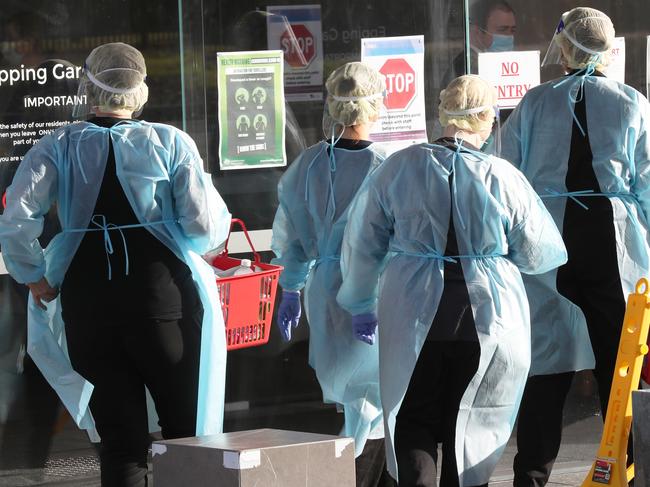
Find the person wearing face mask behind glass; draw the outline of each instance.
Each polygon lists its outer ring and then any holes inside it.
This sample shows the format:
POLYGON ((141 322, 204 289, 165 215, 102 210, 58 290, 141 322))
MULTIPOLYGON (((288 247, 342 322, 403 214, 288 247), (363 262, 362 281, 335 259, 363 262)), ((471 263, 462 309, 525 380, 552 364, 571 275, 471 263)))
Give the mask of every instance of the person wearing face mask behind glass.
POLYGON ((505 52, 514 50, 514 36, 516 32, 516 19, 514 10, 506 0, 480 0, 470 10, 470 24, 469 28, 470 52, 470 66, 468 70, 465 64, 466 60, 465 53, 462 52, 453 59, 452 65, 443 79, 443 85, 447 85, 452 79, 467 73, 478 73, 478 52, 505 52))
POLYGON ((522 171, 540 195, 561 230, 568 253, 568 263, 555 271, 524 279, 531 308, 532 338, 532 364, 519 415, 517 439, 518 452, 514 460, 514 486, 519 487, 538 487, 547 484, 561 441, 563 408, 575 371, 594 368, 603 419, 607 410, 627 296, 634 291, 638 279, 650 275, 650 249, 648 242, 650 211, 650 138, 648 134, 649 103, 643 95, 631 87, 606 77, 615 30, 610 17, 594 8, 578 7, 562 15, 542 65, 561 65, 567 75, 533 88, 526 94, 503 127, 501 154, 522 171))

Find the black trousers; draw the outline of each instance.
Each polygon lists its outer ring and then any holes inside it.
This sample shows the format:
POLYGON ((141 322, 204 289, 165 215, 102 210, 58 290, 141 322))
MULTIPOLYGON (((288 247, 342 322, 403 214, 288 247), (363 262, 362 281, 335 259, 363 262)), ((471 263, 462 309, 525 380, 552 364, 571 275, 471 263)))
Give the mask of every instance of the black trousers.
MULTIPOLYGON (((563 234, 569 257, 568 263, 558 269, 557 280, 557 289, 564 296, 580 307, 585 317, 596 362, 594 371, 603 419, 606 414, 626 305, 618 269, 616 243, 611 204, 604 198, 590 198, 588 211, 581 208, 572 200, 567 201, 563 234)), ((570 387, 573 373, 532 377, 528 380, 520 408, 517 439, 518 451, 514 461, 515 487, 537 487, 546 485, 559 450, 561 439, 563 406, 570 387)))
POLYGON ((575 373, 569 373, 533 376, 528 379, 520 408, 517 426, 517 453, 514 459, 514 487, 541 487, 547 483, 561 444, 563 407, 575 373))
POLYGON ((146 320, 90 321, 79 316, 64 316, 69 353, 73 368, 94 385, 90 406, 101 441, 100 457, 102 487, 141 487, 147 485, 147 456, 150 439, 144 385, 149 389, 156 406, 163 437, 167 439, 195 436, 202 309, 182 319, 176 320, 150 319, 146 320))
POLYGON ((438 444, 442 442, 442 458, 440 476, 440 487, 459 487, 459 481, 455 452, 455 430, 460 401, 467 387, 478 367, 480 356, 479 342, 469 341, 426 341, 420 354, 403 402, 397 417, 395 431, 395 445, 398 467, 399 485, 406 487, 436 487, 438 444))

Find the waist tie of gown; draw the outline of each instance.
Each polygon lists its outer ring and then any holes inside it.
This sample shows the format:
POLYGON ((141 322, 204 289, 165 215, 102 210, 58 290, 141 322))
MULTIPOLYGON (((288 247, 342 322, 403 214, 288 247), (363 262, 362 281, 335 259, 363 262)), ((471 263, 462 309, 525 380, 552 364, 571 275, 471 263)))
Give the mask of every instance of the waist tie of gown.
MULTIPOLYGON (((403 255, 417 258, 438 260, 449 263, 456 263, 460 260, 466 259, 469 260, 482 260, 500 258, 498 257, 506 258, 505 254, 496 252, 487 254, 471 254, 445 255, 440 253, 434 249, 427 252, 415 252, 392 248, 388 251, 393 255, 403 255)), ((495 310, 500 316, 501 304, 500 295, 498 291, 497 284, 501 285, 502 288, 506 288, 505 284, 497 273, 488 272, 490 289, 494 302, 495 310)))
POLYGON ((543 199, 560 198, 564 197, 569 198, 584 209, 589 210, 588 206, 583 202, 579 200, 579 198, 588 197, 603 197, 611 199, 616 198, 620 199, 624 206, 629 217, 636 226, 641 224, 631 210, 631 205, 638 201, 634 194, 627 192, 596 192, 592 190, 585 190, 566 192, 557 191, 550 188, 545 188, 546 194, 539 196, 543 199))
POLYGON ((114 254, 114 246, 110 235, 110 231, 118 231, 122 240, 125 256, 125 275, 129 275, 129 261, 127 244, 123 231, 124 229, 143 228, 161 224, 174 223, 178 221, 170 219, 151 222, 132 224, 118 225, 111 223, 107 223, 105 215, 97 214, 91 218, 91 222, 96 228, 83 228, 63 229, 63 233, 70 233, 103 232, 104 244, 107 262, 108 272, 108 280, 112 280, 112 268, 110 260, 110 255, 114 254))

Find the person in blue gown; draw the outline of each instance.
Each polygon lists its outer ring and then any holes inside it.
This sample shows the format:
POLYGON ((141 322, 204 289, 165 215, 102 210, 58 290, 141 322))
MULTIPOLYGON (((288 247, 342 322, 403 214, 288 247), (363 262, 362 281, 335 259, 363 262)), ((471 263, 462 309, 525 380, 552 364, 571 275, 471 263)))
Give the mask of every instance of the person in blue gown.
POLYGON ((532 332, 532 366, 519 417, 517 438, 518 452, 514 460, 515 486, 544 486, 547 482, 561 442, 563 408, 575 371, 593 368, 603 417, 606 413, 627 297, 635 288, 638 279, 650 275, 649 219, 650 215, 650 139, 648 135, 649 104, 637 90, 605 76, 615 35, 614 27, 608 16, 594 8, 580 7, 563 14, 543 64, 562 64, 567 76, 543 84, 529 91, 509 118, 502 131, 502 155, 522 171, 541 197, 562 233, 568 252, 568 263, 556 270, 525 279, 531 310, 532 332))
POLYGON ((440 95, 440 119, 445 136, 431 144, 418 144, 395 153, 370 175, 351 207, 342 247, 343 280, 337 300, 353 317, 352 322, 360 338, 367 341, 378 334, 380 353, 380 389, 385 421, 387 460, 390 473, 402 486, 436 486, 438 443, 442 443, 441 486, 486 486, 510 436, 530 365, 530 331, 529 310, 521 275, 546 272, 566 262, 566 253, 560 234, 542 202, 521 173, 508 162, 479 151, 492 129, 495 116, 496 92, 490 84, 473 74, 454 79, 440 95))
POLYGON ((226 352, 224 328, 213 271, 200 255, 224 242, 229 230, 230 214, 204 169, 195 144, 188 135, 169 125, 138 121, 132 117, 147 102, 146 67, 142 53, 125 43, 109 43, 95 48, 87 58, 78 93, 89 102, 76 108, 79 115, 94 114, 91 119, 62 127, 37 142, 24 157, 7 192, 7 206, 0 218, 0 243, 5 264, 13 279, 30 287, 27 351, 80 427, 99 434, 102 486, 147 486, 147 451, 150 440, 145 388, 151 393, 164 438, 177 438, 222 431, 226 352), (45 214, 54 206, 61 229, 43 250, 39 242, 45 214))
POLYGON ((340 67, 331 74, 326 83, 328 93, 324 118, 324 130, 329 138, 307 149, 291 164, 278 185, 279 205, 273 226, 272 248, 278 257, 272 261, 285 267, 278 281, 283 290, 277 321, 285 340, 290 340, 292 328, 297 326, 301 314, 300 295, 304 291, 305 308, 310 331, 309 348, 309 362, 315 371, 325 402, 337 404, 344 413, 344 426, 341 434, 354 438, 358 486, 376 486, 384 470, 383 425, 379 394, 378 345, 369 347, 354 339, 351 326, 351 316, 336 303, 336 296, 341 282, 340 263, 340 250, 350 203, 368 176, 384 159, 383 151, 369 140, 370 129, 378 117, 383 103, 384 80, 377 71, 362 63, 354 62, 340 67))

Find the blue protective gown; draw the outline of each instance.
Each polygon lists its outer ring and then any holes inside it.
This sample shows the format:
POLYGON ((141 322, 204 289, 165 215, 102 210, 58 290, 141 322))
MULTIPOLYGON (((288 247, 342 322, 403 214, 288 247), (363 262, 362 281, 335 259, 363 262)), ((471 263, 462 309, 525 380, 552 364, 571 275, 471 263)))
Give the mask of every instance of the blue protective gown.
MULTIPOLYGON (((169 248, 190 268, 204 308, 202 329, 197 420, 197 435, 216 433, 222 430, 226 356, 224 325, 213 271, 200 255, 220 245, 228 235, 230 214, 203 168, 196 146, 189 136, 172 126, 130 120, 108 129, 85 122, 68 125, 41 139, 25 156, 7 192, 8 205, 0 219, 0 244, 7 269, 19 283, 31 283, 45 277, 52 287, 59 287, 85 233, 76 230, 88 228, 103 177, 111 138, 113 144, 118 178, 140 223, 169 248), (37 240, 43 228, 43 217, 54 203, 62 229, 43 250, 37 240)), ((88 404, 94 386, 73 370, 67 355, 64 326, 58 298, 47 305, 47 311, 38 308, 30 296, 28 308, 28 352, 80 427, 93 432, 94 427, 88 404)), ((113 245, 122 245, 118 230, 107 231, 113 245)))
MULTIPOLYGON (((587 76, 550 81, 529 91, 508 119, 502 130, 502 155, 521 170, 541 197, 559 229, 563 228, 567 194, 566 181, 572 134, 574 105, 569 98, 570 93, 575 94, 584 78, 587 130, 592 156, 592 166, 601 191, 611 201, 622 290, 625 297, 634 290, 638 279, 650 275, 650 258, 648 244, 648 220, 650 209, 650 141, 647 130, 650 113, 646 98, 631 87, 603 77, 587 76)), ((532 356, 531 375, 553 374, 594 368, 595 363, 585 318, 581 309, 557 291, 557 268, 547 273, 524 279, 531 307, 532 337, 532 356)), ((593 197, 573 195, 588 207, 593 197)))
POLYGON ((305 287, 304 300, 306 313, 310 328, 309 363, 315 371, 322 390, 324 401, 340 405, 344 408, 345 422, 342 435, 354 437, 356 456, 360 455, 371 431, 374 437, 383 437, 383 424, 379 395, 378 346, 369 346, 355 339, 352 331, 351 316, 336 303, 336 295, 341 284, 340 249, 347 218, 349 205, 367 176, 385 157, 374 144, 362 150, 334 149, 334 161, 328 155, 329 143, 321 142, 305 150, 283 175, 278 187, 279 205, 273 226, 272 248, 278 257, 273 262, 285 266, 279 282, 284 290, 299 290, 305 287))
POLYGON ((478 369, 461 399, 456 428, 456 457, 461 486, 479 485, 487 482, 511 434, 527 376, 530 360, 530 338, 528 305, 520 273, 544 273, 566 261, 566 252, 559 233, 547 211, 522 174, 506 161, 479 153, 462 151, 454 164, 454 152, 440 146, 420 144, 395 153, 372 174, 352 206, 342 248, 343 283, 338 296, 339 303, 352 314, 371 312, 378 308, 380 347, 380 385, 387 437, 387 459, 389 471, 396 479, 398 474, 393 443, 396 419, 413 371, 439 305, 444 283, 444 254, 453 199, 453 218, 462 265, 481 351, 478 369), (452 193, 449 188, 449 174, 455 173, 452 193))

